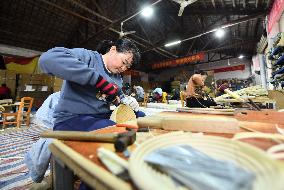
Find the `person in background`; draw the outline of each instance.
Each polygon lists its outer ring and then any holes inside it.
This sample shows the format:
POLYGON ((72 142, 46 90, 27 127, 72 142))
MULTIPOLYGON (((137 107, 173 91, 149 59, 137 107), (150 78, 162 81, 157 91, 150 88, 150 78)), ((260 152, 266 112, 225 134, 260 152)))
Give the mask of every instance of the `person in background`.
POLYGON ((217 88, 217 91, 216 96, 220 96, 226 93, 223 91, 228 88, 229 88, 229 84, 227 80, 223 80, 221 85, 217 88))
POLYGON ((130 96, 132 92, 131 91, 131 87, 129 83, 125 83, 125 84, 122 88, 123 93, 126 95, 130 96))
MULTIPOLYGON (((121 103, 130 106, 134 111, 137 117, 142 117, 146 115, 139 110, 139 105, 135 98, 123 94, 122 89, 122 79, 120 74, 135 64, 139 63, 140 57, 139 51, 135 44, 130 39, 120 39, 115 42, 110 44, 102 49, 108 50, 102 55, 96 51, 79 48, 70 49, 62 47, 53 48, 42 54, 39 59, 39 66, 43 72, 53 76, 56 76, 64 80, 61 90, 60 97, 54 111, 54 123, 53 130, 65 131, 90 131, 99 129, 117 124, 109 119, 111 114, 110 105, 113 104, 117 105, 121 103)), ((42 167, 40 173, 36 170, 37 166, 35 162, 41 157, 31 152, 25 156, 25 162, 30 171, 34 171, 34 175, 30 175, 34 181, 39 182, 43 179, 43 167, 48 167, 48 163, 42 167)), ((45 149, 42 152, 49 150, 45 149)), ((83 187, 79 189, 84 189, 84 185, 83 187)))
POLYGON ((5 83, 3 83, 0 88, 0 99, 2 100, 3 99, 7 99, 11 98, 11 91, 10 90, 5 83))
POLYGON ((180 91, 179 90, 174 88, 173 90, 172 88, 172 95, 170 99, 173 100, 180 100, 180 91))
POLYGON ((157 88, 154 89, 152 93, 153 97, 153 100, 157 102, 161 102, 162 101, 162 97, 163 91, 162 89, 157 87, 157 88))
POLYGON ((139 102, 140 102, 144 101, 144 97, 145 93, 143 88, 141 86, 135 85, 133 87, 134 93, 132 93, 132 96, 139 102))
POLYGON ((206 96, 206 95, 202 89, 203 89, 204 85, 204 81, 205 81, 207 77, 207 73, 203 71, 196 71, 194 75, 191 76, 188 82, 188 83, 185 95, 186 95, 186 106, 189 107, 199 107, 204 108, 212 106, 216 106, 216 103, 208 96, 206 96))

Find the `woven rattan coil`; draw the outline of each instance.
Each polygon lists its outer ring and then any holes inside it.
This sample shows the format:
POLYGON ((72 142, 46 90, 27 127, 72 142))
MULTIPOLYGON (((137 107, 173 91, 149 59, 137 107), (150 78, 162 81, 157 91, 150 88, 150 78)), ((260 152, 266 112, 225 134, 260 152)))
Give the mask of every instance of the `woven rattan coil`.
POLYGON ((161 135, 148 140, 141 144, 131 155, 129 162, 130 164, 129 171, 132 178, 139 189, 164 190, 176 189, 174 182, 167 176, 155 170, 150 166, 144 162, 145 156, 154 151, 160 148, 175 145, 187 144, 199 150, 216 159, 225 160, 233 162, 239 166, 252 172, 255 174, 256 178, 253 184, 253 190, 265 190, 269 189, 278 190, 283 190, 284 184, 284 164, 279 161, 271 159, 265 152, 257 148, 239 141, 235 141, 221 137, 200 135, 199 136, 188 133, 171 133, 169 134, 161 135))
POLYGON ((0 112, 4 112, 5 110, 5 108, 4 107, 0 105, 0 112))
POLYGON ((115 108, 111 115, 110 120, 111 120, 117 123, 121 123, 135 119, 136 119, 136 116, 134 112, 131 108, 132 107, 122 104, 119 105, 119 106, 115 108))

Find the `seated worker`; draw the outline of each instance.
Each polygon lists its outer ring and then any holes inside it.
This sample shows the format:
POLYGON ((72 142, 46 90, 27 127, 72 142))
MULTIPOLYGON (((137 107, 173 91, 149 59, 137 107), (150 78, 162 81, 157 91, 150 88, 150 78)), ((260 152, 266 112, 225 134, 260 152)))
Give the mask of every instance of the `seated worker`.
POLYGON ((162 102, 162 97, 163 93, 162 89, 157 87, 157 88, 154 89, 152 93, 153 95, 153 100, 156 102, 162 102))
POLYGON ((223 91, 229 87, 229 84, 227 80, 223 80, 221 85, 217 88, 217 91, 216 96, 220 96, 226 93, 223 91))
POLYGON ((134 91, 131 95, 132 96, 139 102, 145 101, 144 100, 144 94, 145 96, 144 89, 142 87, 137 85, 138 86, 134 85, 133 87, 134 91))
POLYGON ((5 83, 3 83, 0 88, 0 99, 2 100, 3 99, 7 99, 11 98, 11 92, 9 88, 7 87, 5 83))
POLYGON ((125 84, 122 88, 123 93, 126 95, 130 96, 132 92, 131 91, 131 87, 129 83, 125 83, 125 84))
POLYGON ((177 89, 173 89, 172 91, 172 95, 170 99, 173 100, 180 100, 180 91, 177 89))
POLYGON ((192 75, 188 82, 188 83, 185 95, 186 95, 186 106, 189 107, 197 107, 204 108, 217 105, 209 96, 205 97, 206 94, 204 93, 202 89, 204 86, 204 81, 205 81, 207 77, 207 73, 203 71, 196 71, 194 75, 192 75))
MULTIPOLYGON (((140 57, 139 51, 135 44, 130 40, 126 39, 120 39, 110 45, 104 56, 95 51, 79 48, 70 49, 62 47, 53 48, 42 54, 39 59, 39 66, 43 72, 64 79, 59 99, 53 113, 54 119, 54 123, 53 130, 70 131, 90 131, 100 129, 117 124, 109 119, 111 114, 110 105, 113 104, 117 105, 121 103, 130 106, 134 111, 137 117, 142 117, 146 115, 139 110, 139 105, 135 98, 123 94, 122 89, 122 79, 120 74, 129 68, 134 64, 139 63, 140 57)), ((47 146, 50 142, 46 141, 42 143, 42 151, 39 153, 45 153, 44 158, 34 152, 30 151, 25 155, 25 162, 29 170, 33 181, 40 182, 43 178, 45 171, 48 167, 48 162, 50 157, 50 153, 47 146), (46 162, 38 167, 37 163, 40 158, 46 162)))

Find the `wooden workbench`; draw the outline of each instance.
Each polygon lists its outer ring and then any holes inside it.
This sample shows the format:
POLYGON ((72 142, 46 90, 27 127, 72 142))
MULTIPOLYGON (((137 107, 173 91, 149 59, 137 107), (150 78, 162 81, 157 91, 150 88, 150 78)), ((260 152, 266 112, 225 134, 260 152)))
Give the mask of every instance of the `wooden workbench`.
MULTIPOLYGON (((58 140, 50 145, 50 149, 53 155, 54 160, 52 170, 54 190, 69 189, 73 189, 74 175, 78 176, 82 180, 87 183, 90 187, 98 189, 134 189, 131 185, 121 180, 107 171, 97 157, 97 149, 102 146, 110 150, 114 151, 114 148, 112 144, 104 143, 71 141, 58 141, 58 140)), ((277 132, 275 128, 274 124, 255 122, 241 121, 241 124, 255 130, 266 133, 273 133, 277 132)), ((164 112, 157 114, 167 117, 181 117, 208 118, 216 118, 220 117, 230 118, 234 116, 213 115, 170 112, 164 112)), ((271 140, 251 139, 243 140, 243 141, 256 146, 264 150, 277 143, 271 140)), ((120 132, 125 131, 125 128, 111 127, 96 131, 96 133, 101 133, 120 132)), ((139 143, 147 138, 151 137, 145 133, 137 133, 137 142, 139 143)), ((169 132, 162 130, 151 130, 151 135, 157 135, 169 132)), ((205 133, 208 135, 215 135, 230 138, 234 135, 232 134, 227 134, 205 133)), ((129 148, 130 152, 135 149, 137 145, 133 145, 129 148)), ((247 132, 244 128, 238 132, 247 132)), ((135 122, 131 122, 131 124, 135 124, 135 122)))

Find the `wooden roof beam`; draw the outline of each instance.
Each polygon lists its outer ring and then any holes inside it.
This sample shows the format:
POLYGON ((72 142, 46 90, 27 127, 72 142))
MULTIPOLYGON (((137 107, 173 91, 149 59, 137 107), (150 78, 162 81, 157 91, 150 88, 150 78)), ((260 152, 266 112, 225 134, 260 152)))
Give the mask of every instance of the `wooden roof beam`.
POLYGON ((213 7, 216 8, 215 1, 216 0, 211 0, 213 7))
POLYGON ((233 9, 234 8, 236 7, 235 0, 232 0, 233 9))
MULTIPOLYGON (((184 9, 183 15, 185 16, 190 15, 202 15, 206 16, 213 15, 230 15, 228 16, 237 15, 241 15, 246 16, 258 14, 263 13, 267 13, 267 9, 258 7, 256 10, 256 8, 252 10, 253 9, 247 8, 231 8, 227 7, 215 9, 207 9, 201 8, 199 9, 195 7, 186 7, 188 8, 184 9)), ((176 11, 172 9, 164 9, 160 11, 162 13, 160 14, 176 15, 176 11)))

